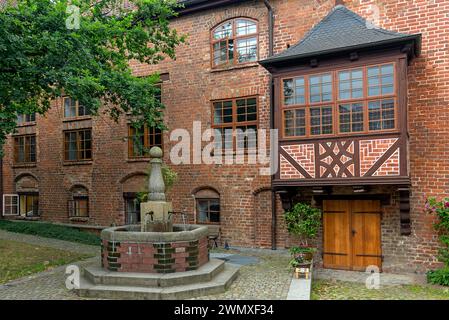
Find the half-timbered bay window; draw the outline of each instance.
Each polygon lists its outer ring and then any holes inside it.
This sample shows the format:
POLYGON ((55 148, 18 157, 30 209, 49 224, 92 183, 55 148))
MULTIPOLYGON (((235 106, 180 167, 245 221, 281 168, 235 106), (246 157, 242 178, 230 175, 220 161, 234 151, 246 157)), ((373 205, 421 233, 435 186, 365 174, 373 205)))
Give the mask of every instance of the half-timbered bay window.
POLYGON ((162 138, 162 132, 160 129, 152 127, 144 126, 137 128, 129 124, 128 131, 128 146, 129 158, 139 158, 148 157, 150 149, 155 146, 162 148, 163 147, 162 138))
POLYGON ((397 89, 395 83, 395 63, 387 63, 340 70, 335 70, 318 74, 307 74, 282 80, 283 91, 282 102, 283 126, 283 136, 287 138, 302 137, 314 137, 324 135, 333 135, 353 133, 365 133, 397 129, 397 89))
POLYGON ((212 66, 231 65, 257 61, 258 53, 258 29, 257 24, 255 21, 245 18, 236 18, 238 19, 229 20, 221 24, 212 31, 212 66))
POLYGON ((64 116, 65 118, 69 118, 87 116, 91 115, 89 108, 80 104, 79 101, 75 100, 70 97, 64 97, 63 100, 64 112, 64 116))
POLYGON ((64 131, 64 157, 65 161, 77 161, 92 160, 92 138, 91 129, 84 129, 80 130, 64 131))
POLYGON ((213 119, 212 126, 215 130, 215 134, 216 148, 219 148, 224 151, 231 151, 239 149, 243 150, 254 149, 257 147, 257 134, 258 124, 257 101, 256 96, 247 98, 216 101, 212 103, 213 111, 212 109, 213 119))
POLYGON ((14 136, 14 159, 16 164, 31 163, 36 162, 36 135, 24 135, 22 136, 14 136))

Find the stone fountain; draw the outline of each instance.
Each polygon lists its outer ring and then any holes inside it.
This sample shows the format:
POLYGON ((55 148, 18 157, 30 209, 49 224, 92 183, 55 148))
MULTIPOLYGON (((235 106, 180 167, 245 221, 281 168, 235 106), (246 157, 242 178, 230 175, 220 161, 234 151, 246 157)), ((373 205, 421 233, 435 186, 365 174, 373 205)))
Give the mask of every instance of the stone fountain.
POLYGON ((129 225, 104 229, 101 233, 101 266, 83 268, 80 287, 77 291, 79 295, 87 297, 129 299, 182 299, 224 292, 237 276, 239 268, 217 259, 210 259, 208 244, 208 230, 207 226, 183 224, 173 224, 172 203, 166 201, 165 186, 162 174, 162 150, 156 146, 150 150, 151 164, 151 170, 148 188, 149 192, 148 201, 141 204, 141 225, 129 225))

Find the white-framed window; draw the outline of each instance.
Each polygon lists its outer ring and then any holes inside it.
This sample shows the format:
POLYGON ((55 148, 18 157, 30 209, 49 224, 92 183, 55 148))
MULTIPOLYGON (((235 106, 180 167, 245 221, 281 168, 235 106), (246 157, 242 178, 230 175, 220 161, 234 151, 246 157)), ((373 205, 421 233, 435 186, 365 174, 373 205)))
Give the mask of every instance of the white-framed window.
POLYGON ((3 216, 12 216, 19 215, 19 195, 15 194, 4 194, 3 197, 3 216))

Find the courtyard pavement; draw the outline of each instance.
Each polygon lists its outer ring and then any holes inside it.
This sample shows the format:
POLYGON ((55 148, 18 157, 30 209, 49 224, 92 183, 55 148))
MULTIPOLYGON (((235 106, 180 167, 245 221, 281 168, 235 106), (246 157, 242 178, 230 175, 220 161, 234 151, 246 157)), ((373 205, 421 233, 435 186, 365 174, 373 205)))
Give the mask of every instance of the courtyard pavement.
MULTIPOLYGON (((275 251, 256 249, 246 249, 240 248, 228 250, 219 249, 212 251, 211 257, 222 258, 228 262, 241 265, 239 276, 225 293, 216 295, 204 296, 196 298, 214 300, 218 299, 231 300, 247 299, 252 300, 278 299, 286 300, 292 279, 292 272, 288 264, 290 256, 286 250, 275 251)), ((83 299, 65 288, 65 266, 61 266, 48 271, 39 273, 9 282, 0 286, 0 300, 9 299, 28 300, 45 299, 67 300, 83 299)), ((0 230, 0 239, 18 241, 86 254, 95 255, 95 257, 74 264, 82 267, 99 265, 100 261, 100 248, 92 246, 58 240, 8 232, 0 230)), ((366 273, 331 270, 315 269, 314 279, 328 279, 350 282, 356 286, 355 295, 360 291, 368 275, 366 273)), ((381 274, 381 283, 393 288, 400 288, 402 284, 422 283, 423 278, 415 275, 403 275, 381 274)), ((393 294, 382 298, 395 298, 393 294)))

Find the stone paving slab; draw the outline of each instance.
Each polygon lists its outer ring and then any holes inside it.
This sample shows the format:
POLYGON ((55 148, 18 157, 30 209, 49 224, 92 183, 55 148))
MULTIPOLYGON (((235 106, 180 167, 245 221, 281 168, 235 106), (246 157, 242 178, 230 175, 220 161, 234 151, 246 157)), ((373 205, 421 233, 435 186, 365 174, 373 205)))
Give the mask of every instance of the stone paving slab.
POLYGON ((0 240, 9 240, 28 243, 34 245, 49 247, 57 249, 80 253, 84 254, 99 255, 101 250, 100 246, 95 246, 72 242, 56 239, 40 237, 38 236, 25 234, 9 232, 4 230, 0 230, 0 240))
POLYGON ((288 294, 287 295, 287 300, 310 300, 311 290, 311 284, 312 280, 311 278, 307 279, 300 279, 292 278, 288 294))

